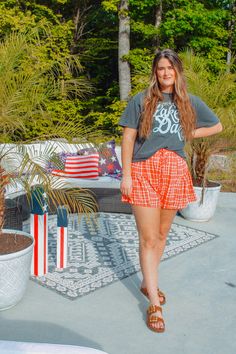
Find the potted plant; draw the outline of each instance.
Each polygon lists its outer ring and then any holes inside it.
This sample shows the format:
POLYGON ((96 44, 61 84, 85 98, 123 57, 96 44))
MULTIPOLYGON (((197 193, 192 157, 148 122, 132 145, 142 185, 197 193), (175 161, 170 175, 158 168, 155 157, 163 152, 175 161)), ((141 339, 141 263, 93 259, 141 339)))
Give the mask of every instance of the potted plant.
POLYGON ((27 280, 28 279, 33 248, 33 237, 22 232, 10 230, 3 230, 5 211, 5 200, 4 196, 5 188, 9 182, 9 177, 0 164, 0 238, 0 287, 1 291, 0 300, 0 310, 8 308, 12 306, 21 299, 25 291, 27 280), (18 277, 14 269, 15 269, 21 273, 18 277))
POLYGON ((218 73, 213 75, 208 68, 206 62, 203 58, 194 55, 190 52, 186 52, 182 56, 184 63, 187 81, 190 92, 202 98, 208 105, 218 116, 224 128, 223 132, 219 135, 209 137, 205 138, 195 139, 186 147, 187 158, 195 190, 197 197, 197 201, 189 204, 186 208, 180 210, 180 214, 187 219, 194 221, 208 221, 214 214, 221 186, 219 182, 208 180, 209 162, 214 158, 214 154, 230 148, 235 140, 236 130, 236 98, 235 94, 236 90, 236 85, 235 81, 236 75, 231 73, 225 68, 218 73))
POLYGON ((0 310, 8 308, 16 304, 23 296, 29 277, 33 245, 33 236, 14 230, 3 230, 5 215, 5 192, 11 185, 15 187, 20 185, 28 197, 29 203, 32 186, 37 183, 42 186, 50 199, 53 206, 58 205, 66 205, 74 211, 83 212, 92 212, 96 207, 95 200, 89 192, 81 189, 71 190, 66 190, 62 182, 55 178, 50 177, 42 164, 56 151, 53 147, 36 150, 34 144, 27 144, 19 140, 23 133, 28 120, 36 127, 43 122, 49 124, 50 128, 48 136, 44 139, 73 136, 85 138, 85 130, 82 131, 80 126, 75 124, 58 124, 53 128, 53 121, 50 126, 50 116, 45 107, 45 102, 50 99, 53 89, 58 90, 59 82, 53 84, 54 76, 43 71, 43 67, 38 64, 33 68, 33 60, 39 60, 32 55, 32 43, 27 41, 27 37, 19 34, 13 34, 0 43, 0 134, 1 138, 0 145, 0 310), (8 143, 13 141, 14 144, 8 143))
MULTIPOLYGON (((93 197, 87 190, 77 189, 76 190, 66 189, 63 184, 58 178, 49 176, 44 168, 38 162, 51 157, 47 148, 43 153, 39 152, 35 152, 34 145, 25 147, 23 143, 15 145, 9 149, 5 144, 0 145, 0 310, 6 309, 15 305, 22 297, 25 291, 29 277, 33 246, 33 237, 21 231, 3 229, 5 214, 5 193, 6 189, 10 184, 14 186, 22 186, 24 191, 28 196, 28 202, 31 202, 30 197, 32 188, 36 183, 40 185, 46 193, 51 202, 52 207, 60 205, 67 205, 68 211, 79 212, 91 212, 96 210, 96 203, 93 197), (12 167, 12 155, 16 158, 17 162, 21 161, 20 165, 16 165, 15 172, 12 167), (24 171, 27 171, 26 175, 24 171)), ((49 149, 53 153, 53 149, 49 149)))
POLYGON ((187 155, 188 155, 188 162, 193 182, 195 192, 197 197, 197 201, 191 203, 187 206, 179 211, 182 216, 187 219, 193 221, 208 221, 214 214, 216 207, 220 190, 221 190, 221 184, 215 181, 211 181, 207 179, 207 175, 209 164, 209 160, 213 153, 212 147, 210 148, 209 140, 205 141, 202 138, 201 141, 193 141, 189 147, 187 155))

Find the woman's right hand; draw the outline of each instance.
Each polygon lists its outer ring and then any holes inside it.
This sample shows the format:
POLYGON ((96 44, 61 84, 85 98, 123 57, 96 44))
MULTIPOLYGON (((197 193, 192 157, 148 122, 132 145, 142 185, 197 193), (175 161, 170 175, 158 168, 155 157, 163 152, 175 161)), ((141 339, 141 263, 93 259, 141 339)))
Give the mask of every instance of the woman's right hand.
POLYGON ((132 190, 132 177, 130 176, 123 176, 120 184, 120 189, 122 194, 126 196, 129 196, 131 194, 132 190))

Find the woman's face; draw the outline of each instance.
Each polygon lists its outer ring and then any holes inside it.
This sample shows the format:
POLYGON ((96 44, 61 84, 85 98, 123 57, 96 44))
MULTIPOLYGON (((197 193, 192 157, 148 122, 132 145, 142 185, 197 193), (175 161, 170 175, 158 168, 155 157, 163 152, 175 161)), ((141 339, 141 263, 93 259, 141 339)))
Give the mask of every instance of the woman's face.
POLYGON ((169 60, 165 58, 161 58, 158 63, 157 68, 157 73, 156 71, 157 79, 158 81, 162 92, 164 92, 168 93, 173 92, 174 85, 176 77, 176 73, 174 68, 169 60))

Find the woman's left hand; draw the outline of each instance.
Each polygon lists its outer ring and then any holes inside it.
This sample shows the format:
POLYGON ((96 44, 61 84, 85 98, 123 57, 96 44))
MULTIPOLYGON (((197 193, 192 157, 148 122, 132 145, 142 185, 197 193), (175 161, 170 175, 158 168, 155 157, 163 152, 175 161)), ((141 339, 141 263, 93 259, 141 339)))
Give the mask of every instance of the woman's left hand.
POLYGON ((193 138, 200 138, 210 136, 221 132, 223 128, 221 123, 220 122, 211 127, 203 127, 195 129, 192 134, 193 138))

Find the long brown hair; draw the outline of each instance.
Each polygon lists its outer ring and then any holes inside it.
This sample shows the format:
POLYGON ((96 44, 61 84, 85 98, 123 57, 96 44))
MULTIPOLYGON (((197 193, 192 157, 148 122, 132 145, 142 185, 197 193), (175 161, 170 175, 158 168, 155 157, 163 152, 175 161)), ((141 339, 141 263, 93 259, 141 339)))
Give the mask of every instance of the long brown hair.
POLYGON ((191 103, 187 92, 185 79, 183 73, 183 68, 181 60, 178 56, 173 50, 169 49, 164 49, 166 50, 158 51, 153 60, 152 67, 152 71, 150 80, 150 84, 146 91, 143 104, 143 110, 141 116, 141 120, 139 130, 139 136, 142 138, 147 138, 150 133, 152 128, 153 116, 159 102, 163 101, 163 97, 160 85, 158 81, 157 74, 158 63, 161 58, 165 58, 169 60, 173 67, 175 71, 176 77, 173 90, 173 101, 177 107, 179 114, 180 122, 183 132, 184 136, 186 140, 191 140, 193 131, 196 125, 196 115, 191 103))

